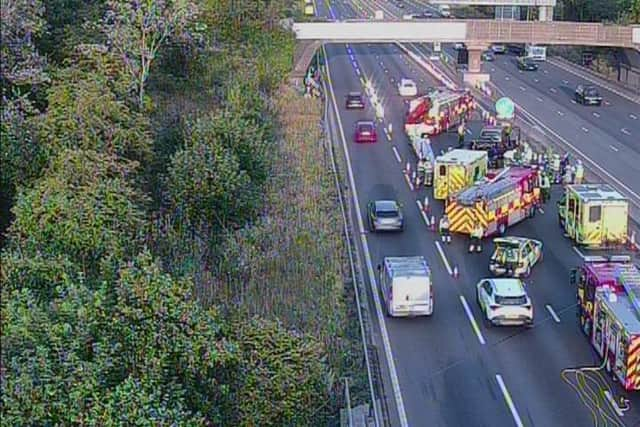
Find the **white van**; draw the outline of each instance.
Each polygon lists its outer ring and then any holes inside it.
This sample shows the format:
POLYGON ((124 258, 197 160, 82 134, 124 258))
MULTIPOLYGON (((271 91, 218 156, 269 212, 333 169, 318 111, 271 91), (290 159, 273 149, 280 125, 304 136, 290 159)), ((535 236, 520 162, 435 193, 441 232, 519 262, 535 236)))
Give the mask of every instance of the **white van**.
POLYGON ((451 15, 451 13, 450 6, 445 4, 446 5, 440 5, 439 8, 440 15, 445 18, 449 18, 451 15))
POLYGON ((430 270, 424 257, 420 256, 412 257, 386 257, 382 265, 378 265, 381 286, 384 296, 388 316, 394 317, 417 316, 430 316, 433 312, 433 290, 430 270))
POLYGON ((527 45, 525 47, 525 56, 530 59, 536 61, 546 61, 546 52, 547 48, 545 46, 527 45))

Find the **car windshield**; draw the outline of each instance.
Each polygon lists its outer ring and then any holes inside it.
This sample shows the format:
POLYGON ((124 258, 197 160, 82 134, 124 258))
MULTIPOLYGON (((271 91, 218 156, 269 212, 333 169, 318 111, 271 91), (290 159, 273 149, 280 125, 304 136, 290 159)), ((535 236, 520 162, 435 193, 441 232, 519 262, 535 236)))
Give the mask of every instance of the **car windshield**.
POLYGON ((349 100, 352 101, 360 101, 361 99, 361 95, 359 94, 349 94, 348 97, 349 100))
POLYGON ((495 259, 499 262, 518 262, 518 253, 517 246, 505 245, 500 245, 496 247, 495 254, 495 259))
POLYGON ((359 124, 358 127, 358 132, 363 133, 368 132, 366 133, 371 133, 373 129, 371 124, 366 123, 364 124, 359 124))
POLYGON ((413 87, 414 85, 414 83, 409 81, 406 81, 403 83, 404 87, 413 87))
POLYGON ((522 305, 526 304, 527 299, 525 295, 517 296, 504 296, 496 295, 495 300, 498 305, 509 305, 513 306, 522 305))
POLYGON ((394 218, 398 216, 398 212, 394 210, 378 210, 377 213, 376 213, 379 218, 394 218))

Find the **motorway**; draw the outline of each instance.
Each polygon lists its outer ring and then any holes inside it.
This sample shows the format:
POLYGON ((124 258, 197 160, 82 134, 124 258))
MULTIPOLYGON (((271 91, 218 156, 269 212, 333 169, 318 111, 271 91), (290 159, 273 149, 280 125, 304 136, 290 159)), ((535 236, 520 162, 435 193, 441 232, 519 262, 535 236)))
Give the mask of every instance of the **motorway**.
MULTIPOLYGON (((334 138, 338 147, 344 147, 356 209, 355 223, 360 234, 368 280, 370 310, 377 318, 376 340, 380 345, 380 361, 390 356, 386 388, 394 425, 425 426, 576 426, 603 425, 640 425, 640 397, 631 395, 631 409, 620 418, 600 395, 591 412, 585 401, 586 389, 573 390, 560 376, 562 370, 571 367, 600 365, 597 357, 578 327, 575 308, 576 296, 568 281, 569 270, 580 262, 580 255, 559 232, 554 208, 511 229, 509 233, 543 240, 545 244, 544 262, 535 268, 527 284, 536 311, 534 327, 530 329, 486 327, 475 301, 475 283, 487 274, 490 243, 480 255, 467 255, 465 239, 455 237, 451 245, 439 246, 436 234, 428 229, 415 203, 428 195, 427 190, 411 191, 401 171, 407 161, 416 164, 407 140, 401 132, 405 105, 395 89, 395 81, 404 76, 412 78, 423 88, 438 85, 431 76, 411 62, 395 45, 327 45, 326 52, 331 91, 327 98, 336 113, 334 138), (430 264, 435 288, 435 312, 431 318, 391 319, 381 315, 378 286, 373 271, 384 256, 424 255, 430 264), (385 107, 385 124, 392 123, 396 131, 390 141, 386 140, 380 125, 378 144, 354 144, 352 140, 353 126, 358 119, 373 118, 375 113, 370 106, 363 112, 344 110, 344 95, 351 91, 362 91, 360 76, 372 82, 385 107), (368 200, 394 197, 405 206, 405 233, 383 235, 366 233, 361 227, 368 200), (456 266, 460 277, 454 279, 449 272, 456 266)), ((362 10, 344 2, 333 1, 331 13, 324 2, 317 3, 319 13, 336 18, 362 16, 362 10)), ((575 111, 579 106, 556 100, 569 113, 585 123, 599 122, 575 111)), ((444 134, 433 139, 434 147, 443 149, 454 144, 454 134, 444 134)), ((624 146, 637 155, 637 148, 629 141, 620 143, 618 152, 609 149, 607 156, 622 152, 624 146)), ((610 389, 616 396, 624 393, 615 383, 610 389)), ((471 123, 472 132, 478 132, 480 123, 471 123)), ((630 124, 628 128, 640 136, 640 130, 630 124)), ((556 188, 550 207, 560 195, 556 188)), ((592 144, 582 137, 581 143, 592 144)), ((442 210, 434 205, 437 215, 442 210)))

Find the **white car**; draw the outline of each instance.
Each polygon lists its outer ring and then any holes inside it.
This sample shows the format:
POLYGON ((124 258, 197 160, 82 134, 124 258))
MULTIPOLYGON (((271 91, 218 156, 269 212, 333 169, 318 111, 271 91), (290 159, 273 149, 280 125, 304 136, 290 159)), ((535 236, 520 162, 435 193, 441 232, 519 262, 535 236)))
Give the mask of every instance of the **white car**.
POLYGON ((505 54, 507 49, 506 50, 506 46, 503 44, 492 44, 491 47, 492 52, 495 54, 505 54))
POLYGON ((533 309, 532 302, 527 294, 522 281, 514 278, 492 278, 481 280, 477 285, 477 301, 488 323, 495 325, 524 325, 529 326, 533 324, 533 309))
POLYGON ((406 97, 413 96, 417 96, 417 88, 416 84, 413 80, 409 79, 404 79, 404 78, 400 80, 398 85, 398 89, 400 96, 406 97))
POLYGON ((466 47, 466 45, 464 43, 460 42, 456 42, 453 47, 456 51, 465 49, 466 47))

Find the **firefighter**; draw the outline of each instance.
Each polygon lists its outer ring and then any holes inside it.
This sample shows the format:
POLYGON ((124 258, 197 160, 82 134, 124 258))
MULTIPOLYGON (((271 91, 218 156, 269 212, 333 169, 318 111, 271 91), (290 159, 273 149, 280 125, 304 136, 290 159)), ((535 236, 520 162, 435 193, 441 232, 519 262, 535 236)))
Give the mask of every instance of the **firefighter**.
POLYGON ((450 243, 451 241, 450 228, 450 223, 447 214, 443 214, 439 222, 439 231, 441 236, 442 242, 450 243))
POLYGON ((419 182, 423 182, 426 187, 427 183, 427 159, 423 157, 418 162, 417 166, 418 178, 419 182))
POLYGON ((474 249, 478 253, 482 251, 482 246, 481 241, 484 234, 484 230, 480 222, 477 222, 472 230, 470 234, 470 238, 469 253, 474 252, 474 249))
POLYGON ((463 148, 464 146, 465 128, 465 124, 462 120, 459 126, 457 131, 458 133, 458 144, 459 148, 463 148))
POLYGON ((577 184, 582 184, 584 177, 584 167, 581 160, 577 160, 575 168, 575 178, 574 183, 577 184))
POLYGON ((539 176, 540 180, 540 186, 542 198, 542 203, 544 204, 549 200, 550 196, 550 181, 547 173, 542 172, 539 176))
POLYGON ((561 174, 561 160, 559 154, 553 154, 551 166, 554 176, 554 180, 556 184, 560 183, 562 175, 561 174))

